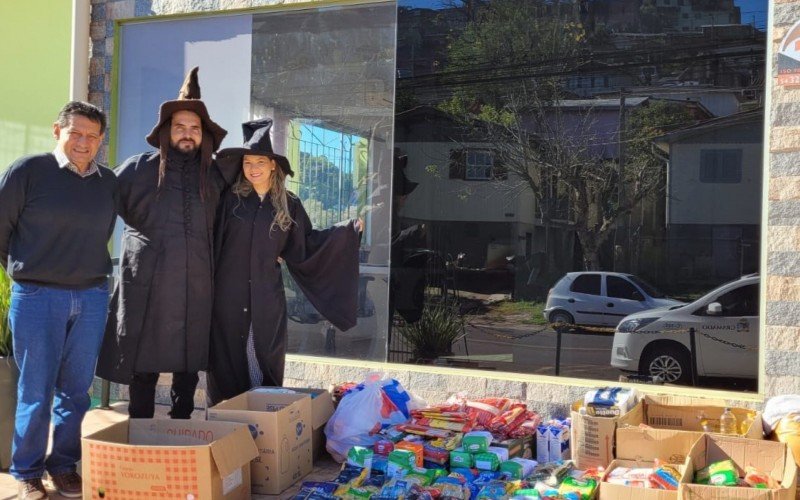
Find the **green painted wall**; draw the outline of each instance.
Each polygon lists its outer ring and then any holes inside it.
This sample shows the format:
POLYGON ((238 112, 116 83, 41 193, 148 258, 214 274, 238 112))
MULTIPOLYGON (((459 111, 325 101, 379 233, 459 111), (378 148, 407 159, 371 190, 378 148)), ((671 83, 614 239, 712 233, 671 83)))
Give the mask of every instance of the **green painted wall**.
POLYGON ((49 151, 53 149, 52 125, 60 109, 69 99, 70 60, 72 0, 0 0, 0 91, 0 171, 4 170, 13 160, 24 154, 49 151))

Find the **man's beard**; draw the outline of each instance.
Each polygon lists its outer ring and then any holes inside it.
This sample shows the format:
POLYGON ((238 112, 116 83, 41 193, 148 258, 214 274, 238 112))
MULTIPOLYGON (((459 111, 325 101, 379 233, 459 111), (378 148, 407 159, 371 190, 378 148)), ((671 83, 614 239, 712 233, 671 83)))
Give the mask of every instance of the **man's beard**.
POLYGON ((188 139, 178 141, 177 143, 171 143, 172 148, 185 154, 196 152, 200 148, 194 140, 188 139))

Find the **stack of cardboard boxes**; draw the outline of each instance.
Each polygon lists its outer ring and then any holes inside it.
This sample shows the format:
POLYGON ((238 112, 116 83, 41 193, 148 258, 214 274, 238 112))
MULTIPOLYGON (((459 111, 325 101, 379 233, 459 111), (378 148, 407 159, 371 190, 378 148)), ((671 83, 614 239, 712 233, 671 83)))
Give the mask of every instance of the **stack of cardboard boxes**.
POLYGON ((616 500, 620 499, 655 500, 699 499, 718 500, 729 498, 756 499, 795 499, 797 466, 786 444, 763 440, 761 413, 746 409, 730 408, 741 425, 741 436, 730 436, 707 432, 708 428, 717 425, 725 407, 724 402, 705 399, 645 396, 628 412, 618 416, 602 417, 591 416, 578 411, 583 402, 573 404, 572 421, 573 459, 579 468, 605 467, 604 479, 597 491, 598 500, 616 500), (747 467, 754 467, 773 478, 780 486, 776 488, 724 487, 695 484, 697 472, 710 464, 728 459, 732 460, 741 478, 747 467), (656 462, 663 464, 671 464, 682 473, 678 490, 658 490, 610 483, 605 481, 616 468, 653 468, 656 462))
POLYGON ((312 471, 314 457, 318 457, 324 449, 324 426, 333 411, 333 405, 329 391, 310 389, 278 390, 267 388, 257 388, 208 409, 206 420, 131 419, 112 425, 83 438, 82 475, 84 479, 83 498, 104 499, 180 498, 190 500, 242 500, 251 498, 252 493, 277 495, 312 471))

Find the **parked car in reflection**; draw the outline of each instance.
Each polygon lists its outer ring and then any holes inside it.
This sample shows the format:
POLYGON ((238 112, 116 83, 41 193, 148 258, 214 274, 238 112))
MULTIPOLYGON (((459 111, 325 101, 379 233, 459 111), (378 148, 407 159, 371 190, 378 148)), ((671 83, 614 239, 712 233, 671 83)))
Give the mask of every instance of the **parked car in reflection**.
POLYGON ((679 306, 685 303, 668 298, 655 288, 634 275, 612 272, 571 272, 562 277, 549 292, 544 312, 545 318, 552 323, 564 323, 580 325, 590 325, 615 327, 621 319, 631 314, 656 308, 679 306))
POLYGON ((743 378, 752 379, 757 378, 759 327, 759 275, 749 275, 720 286, 694 302, 676 309, 667 308, 642 312, 626 317, 617 327, 612 345, 611 366, 625 371, 659 377, 669 383, 691 384, 690 327, 695 329, 695 350, 697 376, 743 378))

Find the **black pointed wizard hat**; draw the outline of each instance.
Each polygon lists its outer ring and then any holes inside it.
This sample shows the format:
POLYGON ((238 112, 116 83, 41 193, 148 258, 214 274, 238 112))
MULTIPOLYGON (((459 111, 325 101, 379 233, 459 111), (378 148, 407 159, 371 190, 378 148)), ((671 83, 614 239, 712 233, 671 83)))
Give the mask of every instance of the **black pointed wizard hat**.
POLYGON ((169 121, 174 113, 178 111, 191 111, 200 116, 202 122, 203 130, 209 132, 213 140, 213 150, 218 149, 223 139, 228 134, 225 130, 211 119, 204 103, 200 98, 200 89, 198 81, 198 73, 199 67, 194 67, 186 76, 177 99, 162 103, 159 110, 158 122, 146 138, 147 143, 158 149, 161 145, 159 132, 163 125, 169 121))
POLYGON ((275 153, 273 150, 270 136, 270 132, 273 125, 273 120, 268 118, 246 122, 242 124, 244 141, 244 145, 240 147, 226 148, 218 152, 215 159, 222 169, 233 168, 241 166, 243 155, 253 155, 266 156, 272 158, 280 167, 285 174, 290 176, 294 175, 287 157, 275 153))

